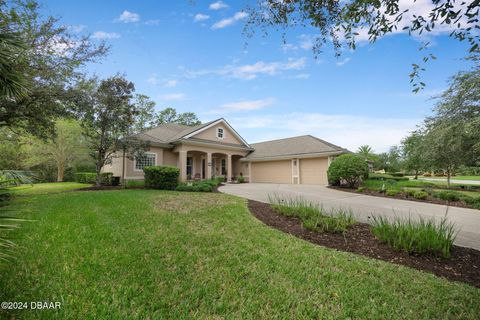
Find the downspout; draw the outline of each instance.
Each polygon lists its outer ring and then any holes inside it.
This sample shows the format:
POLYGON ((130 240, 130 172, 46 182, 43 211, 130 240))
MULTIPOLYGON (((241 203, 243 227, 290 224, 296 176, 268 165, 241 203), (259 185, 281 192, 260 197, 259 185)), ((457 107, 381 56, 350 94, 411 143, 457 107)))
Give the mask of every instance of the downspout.
POLYGON ((124 188, 125 186, 125 177, 124 179, 125 173, 125 146, 123 149, 122 166, 122 182, 124 188))

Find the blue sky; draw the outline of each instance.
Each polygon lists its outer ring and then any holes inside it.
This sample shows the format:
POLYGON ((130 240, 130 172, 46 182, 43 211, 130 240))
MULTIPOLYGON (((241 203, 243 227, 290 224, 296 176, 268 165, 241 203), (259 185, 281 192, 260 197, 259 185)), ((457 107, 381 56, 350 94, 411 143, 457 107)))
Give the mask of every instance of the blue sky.
MULTIPOLYGON (((203 122, 222 117, 226 118, 248 142, 253 142, 304 134, 311 134, 355 151, 362 144, 369 144, 378 152, 387 150, 389 146, 396 144, 429 114, 434 102, 429 98, 446 88, 448 78, 456 72, 469 66, 462 58, 467 54, 466 46, 449 38, 446 31, 429 36, 430 50, 439 58, 428 65, 422 79, 428 86, 419 94, 412 94, 408 76, 411 71, 411 64, 420 60, 421 56, 418 50, 422 40, 400 33, 385 37, 374 44, 360 41, 359 48, 354 52, 345 50, 340 58, 336 59, 330 47, 315 60, 311 49, 310 40, 316 31, 311 29, 290 30, 287 35, 287 45, 283 44, 280 33, 271 32, 267 38, 258 35, 249 40, 241 33, 246 17, 242 10, 248 2, 226 1, 117 1, 75 1, 45 0, 41 2, 43 12, 61 17, 62 24, 70 26, 72 32, 91 33, 95 39, 105 39, 111 46, 111 53, 99 63, 87 66, 89 71, 103 77, 123 72, 136 86, 137 92, 146 94, 156 101, 158 111, 169 106, 181 111, 195 111, 203 122)), ((420 6, 414 10, 428 10, 428 0, 417 0, 420 6)))

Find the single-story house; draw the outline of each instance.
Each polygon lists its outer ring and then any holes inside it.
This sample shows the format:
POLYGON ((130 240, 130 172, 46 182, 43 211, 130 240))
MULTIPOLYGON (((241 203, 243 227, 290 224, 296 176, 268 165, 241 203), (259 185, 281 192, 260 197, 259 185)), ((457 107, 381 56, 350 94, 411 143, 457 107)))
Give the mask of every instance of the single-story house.
POLYGON ((298 184, 327 184, 327 169, 334 157, 349 151, 310 135, 274 140, 251 144, 246 142, 225 119, 221 118, 216 120, 195 126, 186 126, 178 124, 164 124, 134 136, 137 139, 149 141, 150 149, 141 156, 131 159, 119 155, 113 158, 111 163, 102 168, 104 172, 110 172, 125 179, 143 179, 143 170, 144 166, 161 165, 177 166, 180 170, 180 181, 207 179, 218 176, 225 176, 229 182, 241 175, 249 182, 298 184))

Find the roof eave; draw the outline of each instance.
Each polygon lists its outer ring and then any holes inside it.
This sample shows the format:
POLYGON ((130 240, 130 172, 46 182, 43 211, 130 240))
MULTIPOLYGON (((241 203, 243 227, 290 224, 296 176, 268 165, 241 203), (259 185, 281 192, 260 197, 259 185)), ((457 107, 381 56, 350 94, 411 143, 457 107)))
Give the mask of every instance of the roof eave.
POLYGON ((272 161, 273 160, 285 160, 297 158, 301 159, 306 158, 315 158, 331 156, 338 155, 345 153, 347 151, 339 150, 338 151, 324 152, 311 153, 297 154, 293 154, 274 156, 265 157, 257 158, 249 158, 248 156, 240 159, 241 161, 250 162, 272 161))

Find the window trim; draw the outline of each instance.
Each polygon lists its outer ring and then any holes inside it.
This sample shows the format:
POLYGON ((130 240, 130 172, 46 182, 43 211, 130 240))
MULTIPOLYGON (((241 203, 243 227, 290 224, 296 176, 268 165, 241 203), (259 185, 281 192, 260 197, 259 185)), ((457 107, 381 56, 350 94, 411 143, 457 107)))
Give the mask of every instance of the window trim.
POLYGON ((216 130, 216 136, 217 138, 222 140, 225 139, 225 129, 222 127, 217 127, 216 130), (221 132, 222 136, 220 138, 219 134, 219 130, 222 130, 222 134, 221 132))
MULTIPOLYGON (((136 167, 137 161, 137 156, 134 157, 133 166, 133 171, 136 172, 143 172, 143 169, 137 169, 137 165, 136 167)), ((155 160, 154 161, 154 165, 157 165, 157 153, 153 152, 146 152, 143 154, 154 155, 155 160)))

